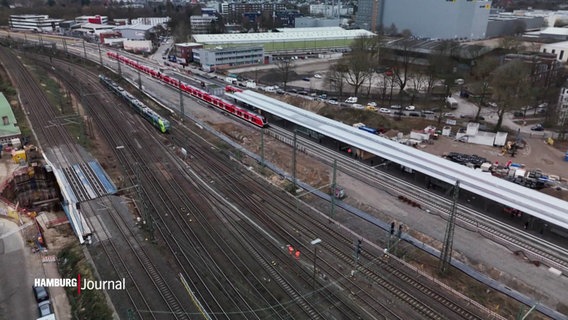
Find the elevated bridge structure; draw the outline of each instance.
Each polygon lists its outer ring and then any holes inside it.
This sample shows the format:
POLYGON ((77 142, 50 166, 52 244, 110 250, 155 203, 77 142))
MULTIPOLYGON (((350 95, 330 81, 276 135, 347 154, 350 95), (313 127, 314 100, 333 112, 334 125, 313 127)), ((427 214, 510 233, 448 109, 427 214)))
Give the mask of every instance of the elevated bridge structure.
POLYGON ((499 178, 475 170, 439 157, 379 136, 371 134, 348 125, 327 118, 280 101, 250 90, 237 90, 231 93, 227 92, 227 96, 241 102, 295 124, 320 133, 328 137, 365 151, 447 183, 453 185, 459 180, 460 188, 482 197, 521 211, 568 231, 568 203, 562 200, 499 178))

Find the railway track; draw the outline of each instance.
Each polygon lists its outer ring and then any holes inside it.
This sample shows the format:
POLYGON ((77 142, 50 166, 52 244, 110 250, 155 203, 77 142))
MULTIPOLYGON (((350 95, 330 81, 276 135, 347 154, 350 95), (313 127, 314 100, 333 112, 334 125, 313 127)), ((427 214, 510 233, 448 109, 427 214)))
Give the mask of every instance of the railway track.
MULTIPOLYGON (((264 193, 262 188, 253 188, 249 187, 254 184, 250 181, 248 181, 243 184, 242 181, 240 186, 235 182, 222 191, 225 193, 231 193, 231 190, 243 190, 242 185, 249 185, 247 192, 235 192, 238 197, 236 198, 246 199, 245 203, 240 204, 244 207, 248 202, 250 210, 250 204, 261 203, 257 200, 266 197, 270 197, 269 193, 261 196, 256 195, 264 193), (253 191, 254 189, 253 196, 250 195, 250 191, 253 191)), ((279 221, 274 221, 270 220, 265 222, 264 225, 273 226, 285 225, 287 221, 294 221, 295 223, 300 229, 315 228, 313 221, 304 224, 298 216, 286 215, 279 221), (307 227, 299 227, 304 225, 307 227)), ((448 308, 453 308, 455 312, 460 313, 464 316, 457 318, 474 319, 480 319, 484 317, 473 316, 462 309, 456 304, 446 298, 445 300, 439 295, 438 295, 432 291, 428 291, 427 294, 435 297, 438 301, 442 301, 448 308)), ((288 207, 281 208, 271 207, 269 211, 276 215, 277 212, 294 212, 293 207, 288 206, 288 207)), ((294 236, 291 232, 285 233, 274 228, 270 228, 275 234, 280 233, 280 238, 293 238, 294 236)), ((425 315, 429 315, 434 319, 440 319, 445 317, 437 314, 434 317, 432 312, 428 313, 423 311, 425 315)), ((427 303, 423 303, 418 309, 425 310, 430 310, 427 303)), ((230 175, 228 172, 223 174, 220 167, 221 176, 227 180, 230 175)), ((269 208, 263 205, 263 208, 259 208, 261 212, 265 211, 269 208)), ((391 291, 397 291, 393 284, 390 286, 391 291)), ((416 287, 419 284, 415 281, 410 283, 416 287)), ((349 242, 345 239, 341 239, 342 243, 349 242)), ((425 291, 426 286, 421 286, 422 291, 425 291)), ((406 281, 410 281, 410 278, 406 275, 406 281)), ((414 300, 413 303, 417 306, 419 303, 414 300)), ((351 258, 343 259, 343 261, 352 260, 351 258)), ((344 254, 337 254, 337 256, 347 256, 344 254)), ((340 278, 346 276, 339 274, 340 278)), ((261 202, 266 206, 267 202, 261 202)), ((398 276, 402 279, 405 279, 403 276, 398 276)), ((311 234, 312 238, 316 235, 311 234)), ((258 213, 259 219, 262 219, 258 213)), ((333 243, 333 239, 329 242, 333 243)), ((351 251, 351 248, 346 249, 351 251)), ((244 177, 238 177, 241 179, 244 177)), ((304 216, 301 213, 300 216, 304 216)), ((376 304, 376 301, 372 302, 376 304)))
MULTIPOLYGON (((163 212, 169 212, 164 216, 169 216, 176 220, 173 224, 168 221, 169 218, 165 219, 159 215, 154 222, 157 229, 165 240, 179 258, 181 266, 185 262, 193 260, 191 256, 187 256, 186 252, 187 248, 174 238, 185 238, 194 242, 188 234, 187 236, 182 229, 190 230, 191 226, 186 227, 182 221, 180 215, 177 214, 173 208, 167 209, 168 206, 172 206, 178 209, 181 207, 188 207, 192 205, 184 206, 178 199, 174 199, 176 193, 171 191, 176 189, 176 187, 171 187, 166 190, 155 190, 158 192, 153 192, 153 188, 159 189, 163 187, 167 187, 167 184, 149 175, 149 168, 142 168, 141 173, 144 185, 145 193, 154 194, 164 194, 165 196, 163 200, 159 202, 150 196, 152 207, 159 203, 163 206, 159 209, 163 212)), ((137 148, 126 141, 131 137, 121 137, 120 145, 124 146, 130 150, 137 148)), ((148 163, 165 163, 164 159, 151 159, 151 155, 145 155, 148 159, 148 163)), ((240 311, 243 314, 250 312, 249 307, 240 311)), ((196 244, 195 247, 203 247, 203 244, 196 244)), ((209 303, 214 300, 214 296, 213 299, 205 300, 209 303)), ((222 313, 230 314, 230 312, 225 312, 221 309, 222 313)), ((114 138, 122 134, 114 134, 114 138)), ((196 277, 191 276, 190 279, 195 280, 196 277)), ((225 282, 228 282, 228 277, 225 277, 225 282)), ((205 270, 207 266, 200 266, 205 270)), ((212 274, 219 272, 213 270, 212 274)), ((192 255, 194 260, 197 255, 192 255)), ((199 290, 197 294, 203 294, 199 290)), ((137 158, 138 155, 132 158, 137 158)))
MULTIPOLYGON (((139 286, 140 277, 139 272, 144 274, 145 267, 142 263, 142 271, 125 260, 125 252, 123 248, 117 248, 115 237, 118 235, 114 232, 110 233, 107 228, 103 228, 104 236, 111 240, 103 240, 99 242, 100 246, 117 276, 128 277, 129 280, 125 289, 128 299, 134 308, 132 308, 137 315, 139 319, 157 319, 153 313, 144 313, 140 310, 153 310, 144 294, 144 289, 139 286)), ((122 223, 125 221, 118 221, 119 219, 115 217, 114 213, 109 210, 105 210, 105 214, 112 218, 115 223, 120 235, 138 259, 138 257, 132 247, 131 241, 124 229, 129 229, 122 223)), ((94 216, 101 225, 105 224, 100 215, 94 216)), ((111 201, 104 201, 105 205, 112 207, 111 201)), ((124 306, 116 306, 117 309, 124 309, 124 306)), ((123 315, 124 313, 119 311, 123 315)), ((101 235, 96 235, 100 237, 101 235)))
POLYGON ((458 309, 459 309, 459 308, 458 307, 458 309))
MULTIPOLYGON (((172 213, 172 218, 176 220, 174 224, 169 223, 168 219, 164 219, 165 217, 158 215, 156 220, 159 231, 164 239, 171 238, 167 241, 169 246, 173 247, 173 251, 179 253, 183 253, 184 259, 187 261, 191 260, 185 254, 186 247, 175 240, 174 233, 171 226, 179 229, 175 234, 184 234, 184 238, 189 240, 193 237, 187 234, 181 228, 191 228, 192 226, 187 224, 187 221, 184 221, 183 216, 178 213, 181 204, 183 208, 196 208, 200 206, 191 200, 187 198, 183 200, 184 196, 177 192, 172 192, 172 190, 180 189, 181 185, 172 183, 169 186, 160 184, 164 182, 149 174, 150 168, 146 167, 141 170, 145 181, 153 181, 149 184, 157 191, 167 194, 167 198, 159 200, 153 198, 152 204, 157 212, 156 203, 164 204, 170 202, 178 206, 175 211, 173 208, 169 208, 166 212, 172 213), (165 186, 169 188, 169 191, 165 190, 165 186)), ((245 176, 233 173, 234 168, 229 168, 229 171, 226 171, 222 176, 226 181, 229 177, 233 180, 227 185, 238 190, 244 190, 244 184, 240 180, 245 176)), ((202 156, 206 159, 206 163, 211 166, 214 161, 219 161, 218 165, 213 166, 215 171, 223 172, 221 169, 227 170, 226 165, 222 166, 220 165, 227 161, 227 157, 222 160, 210 157, 206 157, 203 153, 202 156)), ((314 310, 310 310, 307 303, 298 305, 303 309, 310 318, 316 316, 319 312, 314 310)), ((133 137, 123 137, 120 139, 123 144, 119 144, 133 150, 140 149, 133 143, 123 143, 133 137)), ((163 162, 164 159, 157 157, 150 157, 151 162, 155 163, 159 162, 163 162)), ((241 313, 251 312, 252 308, 250 305, 245 308, 240 310, 241 313)), ((293 300, 298 300, 297 296, 293 295, 293 291, 286 290, 293 300)), ((303 278, 309 283, 310 275, 304 272, 303 278)), ((259 251, 255 255, 256 260, 263 255, 261 253, 266 251, 259 251)), ((233 193, 238 198, 243 198, 243 192, 233 193)), ((271 265, 265 261, 263 264, 263 269, 269 270, 271 269, 265 269, 271 265)), ((255 188, 256 193, 260 193, 260 190, 264 190, 262 186, 257 186, 258 190, 255 188)), ((143 159, 142 155, 138 152, 133 152, 138 158, 143 159)), ((109 135, 107 139, 114 142, 119 142, 113 140, 116 138, 109 135)), ((203 246, 203 243, 192 243, 192 245, 203 246)), ((152 190, 145 190, 145 194, 151 194, 152 190)), ((241 207, 246 208, 246 203, 241 203, 241 207)), ((283 283, 285 282, 280 281, 279 285, 286 287, 283 283)), ((336 301, 341 301, 341 298, 335 297, 336 301)), ((267 251, 275 250, 273 248, 267 248, 267 251)), ((220 211, 227 208, 216 208, 220 211)), ((433 312, 431 318, 436 318, 433 312)), ((267 193, 266 197, 271 197, 271 195, 267 193)), ((219 177, 219 175, 214 175, 210 173, 210 175, 219 177)), ((464 317, 467 318, 475 319, 474 317, 464 317)), ((209 235, 210 239, 215 237, 209 235)), ((328 300, 328 302, 332 302, 335 300, 328 300)), ((130 172, 134 171, 131 167, 130 172)), ((247 180, 249 183, 253 180, 247 180)), ((234 200, 236 197, 230 197, 234 200)), ((201 217, 207 219, 207 216, 201 217)), ((227 183, 223 180, 223 184, 227 183)), ((152 196, 148 195, 149 199, 152 196)), ((239 298, 244 301, 244 298, 239 298)), ((113 145, 120 145, 116 143, 113 145)), ((124 133, 120 134, 124 136, 124 133)), ((203 170, 206 167, 202 167, 203 170)), ((290 207, 286 208, 290 210, 290 207)), ((168 217, 168 214, 164 215, 168 217)), ((247 232, 251 234, 251 231, 247 232)), ((222 283, 219 280, 218 283, 222 283)), ((237 288, 233 288, 235 291, 237 288)), ((199 148, 200 150, 204 148, 199 148)), ((182 264, 182 263, 178 260, 182 264)))
POLYGON ((37 80, 23 64, 19 57, 10 50, 0 46, 0 55, 3 66, 8 73, 15 86, 19 88, 19 96, 24 111, 29 121, 33 126, 38 144, 44 149, 52 149, 54 154, 59 158, 60 162, 68 166, 74 163, 82 160, 77 151, 77 146, 74 140, 70 136, 68 132, 60 121, 64 115, 56 112, 47 98, 37 80))
MULTIPOLYGON (((27 112, 33 125, 38 131, 40 140, 44 148, 65 147, 68 152, 64 155, 58 149, 54 152, 62 165, 66 166, 65 170, 71 170, 73 163, 82 161, 75 143, 70 137, 66 129, 59 125, 45 126, 44 124, 49 122, 58 117, 48 101, 40 96, 42 89, 36 86, 37 80, 29 75, 29 71, 21 65, 19 61, 5 52, 0 48, 2 60, 11 67, 9 71, 12 75, 16 71, 21 79, 16 81, 22 93, 21 98, 28 105, 27 112)), ((131 271, 132 266, 127 266, 124 260, 124 250, 119 250, 112 241, 102 241, 102 247, 113 269, 117 274, 126 275, 131 279, 130 288, 126 290, 128 298, 132 303, 140 319, 158 319, 151 313, 140 314, 140 309, 147 310, 151 309, 140 288, 137 284, 138 278, 133 275, 131 271)), ((160 281, 159 276, 147 257, 138 246, 137 250, 128 240, 126 241, 145 271, 153 278, 157 286, 165 286, 160 281)), ((68 180, 76 186, 76 190, 84 190, 78 195, 80 199, 85 200, 92 198, 87 191, 79 187, 82 183, 76 180, 68 180)), ((122 236, 127 239, 124 222, 122 226, 115 220, 122 236)), ((96 180, 93 176, 87 175, 86 179, 92 182, 96 180)), ((91 184, 99 188, 99 193, 105 193, 98 184, 91 184)), ((112 239, 112 235, 106 234, 107 238, 112 239)), ((182 310, 173 310, 180 314, 182 310)), ((171 295, 164 297, 171 300, 171 295)), ((180 316, 175 319, 186 319, 180 316)), ((91 170, 84 170, 88 174, 91 170)))
MULTIPOLYGON (((336 153, 330 156, 329 149, 313 141, 298 136, 297 141, 301 151, 317 158, 330 165, 337 159, 338 169, 374 187, 378 187, 394 196, 401 195, 420 203, 421 207, 437 213, 445 219, 448 215, 448 209, 451 205, 451 200, 392 175, 378 170, 369 170, 369 166, 356 161, 349 157, 336 153)), ((480 233, 496 242, 508 247, 513 251, 522 250, 533 259, 540 261, 546 265, 554 267, 568 273, 568 250, 559 246, 502 223, 498 220, 494 219, 458 203, 457 210, 457 223, 464 228, 480 233)), ((283 129, 273 126, 269 129, 280 140, 286 143, 291 144, 293 134, 283 129)))
MULTIPOLYGON (((152 302, 152 308, 148 308, 145 312, 152 314, 149 310, 159 310, 160 305, 165 306, 169 311, 167 318, 184 319, 189 319, 188 314, 182 306, 178 297, 174 294, 172 289, 163 276, 156 268, 149 258, 142 246, 130 229, 126 226, 127 224, 124 220, 120 221, 112 214, 109 215, 127 244, 130 253, 134 256, 149 280, 154 289, 158 292, 163 304, 159 304, 154 299, 152 302)), ((115 115, 110 114, 106 108, 100 108, 100 102, 95 95, 84 98, 84 108, 96 110, 103 115, 102 109, 107 112, 103 113, 107 117, 92 116, 104 136, 112 141, 116 133, 111 130, 117 128, 113 126, 109 127, 110 122, 115 115)), ((94 84, 92 83, 88 84, 87 77, 93 75, 82 72, 79 68, 75 68, 74 74, 65 73, 65 70, 72 65, 61 62, 54 62, 59 63, 57 70, 63 70, 59 72, 52 71, 59 74, 61 79, 65 79, 67 86, 73 90, 76 94, 80 94, 83 90, 79 87, 85 85, 89 86, 94 84)), ((121 159, 123 164, 129 165, 130 172, 136 172, 136 170, 122 152, 115 152, 116 157, 121 159)), ((133 301, 132 302, 136 308, 140 304, 133 301)), ((130 181, 134 186, 136 181, 130 181)), ((136 309, 138 314, 142 312, 138 309, 136 309)), ((146 300, 142 294, 143 301, 146 300)), ((122 251, 124 255, 124 247, 122 251)))

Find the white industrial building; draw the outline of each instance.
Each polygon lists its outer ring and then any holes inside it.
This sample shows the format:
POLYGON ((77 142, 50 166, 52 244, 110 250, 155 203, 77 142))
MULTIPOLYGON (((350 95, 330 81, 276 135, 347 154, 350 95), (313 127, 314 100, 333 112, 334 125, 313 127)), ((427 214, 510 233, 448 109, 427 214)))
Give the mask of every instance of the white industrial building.
POLYGON ((109 25, 97 24, 89 23, 85 23, 80 25, 79 26, 78 24, 76 28, 72 26, 72 32, 76 33, 80 33, 84 35, 98 35, 101 33, 107 32, 115 29, 115 26, 109 25))
POLYGON ((132 19, 131 22, 132 25, 138 25, 138 24, 155 26, 159 25, 163 25, 167 24, 170 20, 170 18, 168 17, 144 17, 142 18, 132 19))
POLYGON ((93 16, 80 16, 75 18, 75 22, 82 24, 86 23, 101 24, 107 24, 108 22, 108 16, 105 16, 95 15, 93 16))
POLYGON ((131 40, 145 40, 149 38, 149 34, 154 27, 155 26, 143 24, 137 24, 135 25, 129 25, 119 26, 113 27, 115 31, 120 32, 123 38, 131 40))
POLYGON ((241 65, 263 64, 264 51, 262 46, 250 46, 246 47, 242 47, 231 47, 223 48, 219 47, 211 49, 193 49, 193 60, 200 63, 203 69, 208 71, 219 68, 223 68, 241 65))
POLYGON ((568 85, 565 85, 561 90, 558 102, 558 125, 563 126, 565 125, 568 120, 568 85))
POLYGON ((205 14, 204 14, 200 16, 191 16, 190 19, 190 23, 192 34, 208 34, 210 30, 212 22, 217 20, 217 18, 218 17, 205 14))
POLYGON ((563 41, 568 40, 568 28, 564 27, 548 27, 541 30, 532 32, 527 32, 524 36, 543 38, 550 39, 558 41, 563 41))
POLYGON ((310 4, 309 9, 310 15, 322 15, 326 17, 337 17, 350 15, 354 12, 352 7, 344 7, 339 3, 335 5, 327 4, 310 4))
POLYGON ((227 33, 221 34, 193 35, 194 41, 206 45, 243 45, 260 44, 264 45, 264 50, 270 50, 270 44, 281 44, 291 42, 304 42, 308 46, 316 47, 318 41, 323 41, 327 42, 337 40, 338 44, 347 41, 351 41, 359 37, 365 36, 369 37, 374 36, 374 33, 362 29, 348 30, 338 27, 322 27, 320 28, 279 28, 277 32, 251 33, 227 33))
POLYGON ((9 20, 9 25, 11 29, 30 30, 40 32, 54 32, 59 28, 59 23, 63 21, 63 19, 50 19, 48 15, 42 15, 24 14, 22 15, 10 15, 9 20))
POLYGON ((557 59, 558 60, 564 62, 568 62, 568 41, 561 41, 563 42, 559 42, 547 44, 543 44, 540 49, 541 52, 546 53, 551 53, 556 55, 557 59))

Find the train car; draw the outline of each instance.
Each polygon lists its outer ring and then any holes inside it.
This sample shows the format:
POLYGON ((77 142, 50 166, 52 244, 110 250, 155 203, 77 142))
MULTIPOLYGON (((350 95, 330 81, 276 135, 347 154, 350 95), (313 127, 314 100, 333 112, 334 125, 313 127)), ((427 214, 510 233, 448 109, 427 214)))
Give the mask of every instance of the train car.
POLYGON ((164 118, 159 115, 143 103, 121 87, 115 82, 108 78, 103 75, 99 75, 100 82, 102 83, 114 93, 118 96, 125 100, 128 104, 132 108, 155 127, 159 129, 162 133, 166 133, 170 131, 171 127, 170 122, 164 118))
POLYGON ((378 130, 377 129, 365 126, 362 126, 358 127, 358 129, 374 134, 378 134, 378 130))
POLYGON ((234 93, 243 92, 243 90, 229 85, 228 84, 225 88, 225 91, 230 93, 234 93))
MULTIPOLYGON (((264 127, 268 125, 265 117, 252 111, 241 108, 233 104, 218 97, 211 95, 207 92, 192 86, 177 79, 173 78, 142 64, 113 52, 107 52, 107 56, 112 59, 117 60, 157 79, 166 84, 181 90, 186 93, 205 102, 214 107, 231 114, 258 127, 264 127)), ((235 92, 242 92, 242 90, 235 88, 235 92)))

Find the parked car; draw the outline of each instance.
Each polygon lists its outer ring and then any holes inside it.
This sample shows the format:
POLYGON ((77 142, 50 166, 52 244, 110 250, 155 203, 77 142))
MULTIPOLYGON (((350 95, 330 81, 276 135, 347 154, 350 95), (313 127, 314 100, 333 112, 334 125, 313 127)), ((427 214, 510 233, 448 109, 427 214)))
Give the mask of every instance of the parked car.
POLYGON ((405 115, 403 111, 399 110, 396 110, 392 113, 395 115, 401 116, 405 115))
POLYGON ((47 300, 49 300, 49 294, 46 287, 33 287, 33 290, 35 298, 38 303, 47 300))
POLYGON ((384 108, 380 108, 379 111, 381 113, 390 113, 391 111, 390 109, 384 108))
POLYGON ((405 107, 405 110, 410 111, 414 111, 415 110, 415 106, 411 106, 413 105, 405 107))
POLYGON ((373 112, 377 112, 378 110, 375 106, 369 105, 368 104, 365 108, 365 110, 373 112))
POLYGON ((513 113, 514 117, 523 117, 524 115, 525 114, 521 111, 516 111, 513 113))
POLYGON ((329 99, 328 102, 329 104, 336 105, 338 104, 338 101, 334 99, 329 99))
POLYGON ((398 105, 391 105, 390 109, 395 109, 393 110, 402 109, 402 106, 398 105))
POLYGON ((421 112, 425 115, 433 115, 434 113, 434 111, 429 110, 425 110, 421 112))
POLYGON ((321 75, 317 74, 316 75, 315 73, 314 78, 319 79, 323 78, 322 77, 321 75))
POLYGON ((299 90, 298 94, 303 95, 308 95, 308 92, 304 90, 300 91, 299 90))
POLYGON ((327 94, 322 94, 318 97, 321 99, 327 99, 327 94))
POLYGON ((309 82, 310 80, 310 78, 309 77, 305 77, 304 76, 303 81, 305 81, 309 82))
POLYGON ((370 102, 366 105, 370 106, 375 107, 377 106, 377 103, 375 102, 370 102))
POLYGON ((299 92, 295 89, 290 89, 289 92, 292 93, 297 93, 299 92))
POLYGON ((544 128, 542 124, 538 124, 532 127, 531 128, 532 131, 544 131, 544 128))
POLYGON ((346 99, 345 102, 348 103, 356 103, 358 102, 358 98, 356 97, 350 97, 346 99))
POLYGON ((455 114, 451 113, 446 113, 445 112, 444 117, 449 118, 454 118, 456 117, 455 114))
POLYGON ((39 314, 40 318, 48 315, 53 314, 53 310, 51 304, 49 300, 46 300, 39 303, 38 304, 39 314))
POLYGON ((416 112, 411 112, 410 111, 409 116, 414 117, 420 117, 420 113, 416 112))
POLYGON ((361 110, 365 108, 363 105, 355 103, 356 104, 352 104, 351 107, 355 109, 359 109, 361 110))

